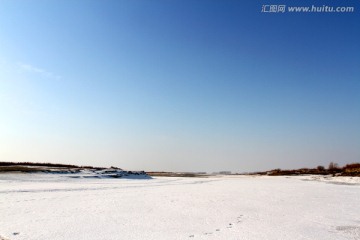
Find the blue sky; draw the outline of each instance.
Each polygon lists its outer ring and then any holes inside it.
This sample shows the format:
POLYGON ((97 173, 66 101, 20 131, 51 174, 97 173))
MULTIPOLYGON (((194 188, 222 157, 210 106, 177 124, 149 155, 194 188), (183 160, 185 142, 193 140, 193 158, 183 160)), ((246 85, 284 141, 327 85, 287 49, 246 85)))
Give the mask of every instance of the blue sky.
POLYGON ((251 171, 279 168, 313 167, 333 161, 342 164, 360 161, 360 21, 358 1, 289 1, 285 3, 294 6, 328 5, 333 6, 355 6, 355 13, 261 13, 262 4, 285 4, 277 1, 101 1, 20 1, 0 0, 0 160, 68 163, 84 165, 108 166, 113 165, 129 169, 180 171, 251 171))

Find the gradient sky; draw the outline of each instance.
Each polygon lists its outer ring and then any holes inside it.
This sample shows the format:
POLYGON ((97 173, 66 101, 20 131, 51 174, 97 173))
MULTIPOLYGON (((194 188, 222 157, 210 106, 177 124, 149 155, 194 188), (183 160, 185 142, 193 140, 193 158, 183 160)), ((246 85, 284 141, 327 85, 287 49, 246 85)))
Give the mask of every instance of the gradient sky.
POLYGON ((289 0, 285 4, 297 6, 318 5, 355 6, 355 13, 260 13, 262 5, 284 3, 276 0, 217 1, 155 0, 102 1, 0 0, 0 161, 30 161, 102 166, 116 166, 131 170, 210 171, 230 170, 235 172, 306 167, 326 166, 332 161, 342 164, 360 161, 360 2, 356 0, 297 1, 289 0))

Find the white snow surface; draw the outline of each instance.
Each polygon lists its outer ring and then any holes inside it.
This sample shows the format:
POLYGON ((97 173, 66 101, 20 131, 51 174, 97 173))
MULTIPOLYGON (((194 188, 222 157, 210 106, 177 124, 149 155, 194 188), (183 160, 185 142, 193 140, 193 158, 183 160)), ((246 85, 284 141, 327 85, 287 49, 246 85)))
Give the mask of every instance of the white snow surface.
POLYGON ((360 239, 360 178, 336 178, 315 176, 288 177, 250 176, 197 178, 172 178, 162 177, 150 179, 72 178, 59 174, 12 174, 0 174, 0 239, 13 240, 131 240, 144 239, 148 240, 199 239, 249 240, 256 239, 292 240, 303 239, 329 240, 360 239))

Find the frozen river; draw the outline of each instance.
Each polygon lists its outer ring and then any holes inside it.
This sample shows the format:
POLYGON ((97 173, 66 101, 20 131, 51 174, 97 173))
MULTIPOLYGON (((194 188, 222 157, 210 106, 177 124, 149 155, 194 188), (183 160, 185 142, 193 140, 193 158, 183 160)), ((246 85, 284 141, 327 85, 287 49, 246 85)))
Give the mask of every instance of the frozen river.
POLYGON ((308 239, 325 240, 360 239, 360 187, 358 179, 345 178, 327 179, 320 177, 249 177, 175 178, 133 179, 94 179, 70 178, 66 175, 46 174, 0 174, 0 238, 14 240, 145 240, 202 239, 247 240, 286 239, 293 240, 308 239))

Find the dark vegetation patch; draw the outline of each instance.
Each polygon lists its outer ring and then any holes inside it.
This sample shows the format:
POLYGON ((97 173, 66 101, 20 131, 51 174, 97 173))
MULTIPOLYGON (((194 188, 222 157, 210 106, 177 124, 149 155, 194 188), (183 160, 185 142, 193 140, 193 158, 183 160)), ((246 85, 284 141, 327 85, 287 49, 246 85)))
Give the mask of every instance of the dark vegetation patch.
POLYGON ((250 173, 260 175, 279 176, 303 175, 307 174, 310 175, 324 175, 343 176, 347 176, 360 177, 360 163, 356 163, 348 164, 342 167, 339 167, 338 164, 331 162, 327 169, 323 166, 319 166, 316 168, 305 168, 289 170, 275 169, 269 171, 250 173))
MULTIPOLYGON (((103 170, 107 168, 99 167, 85 166, 81 166, 66 164, 43 163, 25 162, 0 162, 0 172, 29 172, 29 173, 33 172, 56 173, 77 173, 81 170, 87 169, 92 170, 103 170)), ((122 169, 113 167, 114 169, 118 169, 120 170, 122 169)))
MULTIPOLYGON (((46 167, 63 168, 88 168, 92 169, 95 167, 89 166, 81 166, 65 164, 49 163, 43 163, 25 162, 0 162, 0 167, 5 166, 37 166, 46 167)), ((102 168, 100 169, 104 169, 106 168, 102 168)))
POLYGON ((40 168, 35 168, 31 167, 31 168, 24 166, 0 166, 0 172, 35 172, 42 171, 42 169, 40 168))

